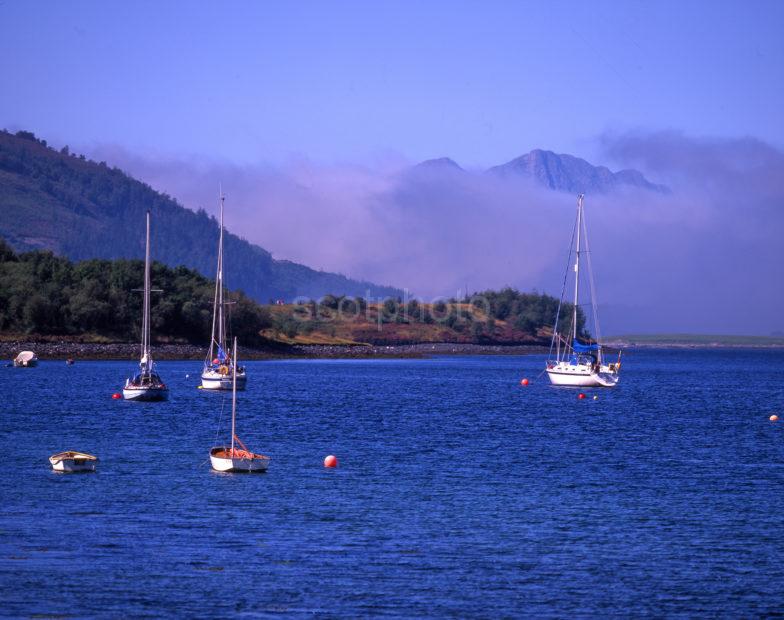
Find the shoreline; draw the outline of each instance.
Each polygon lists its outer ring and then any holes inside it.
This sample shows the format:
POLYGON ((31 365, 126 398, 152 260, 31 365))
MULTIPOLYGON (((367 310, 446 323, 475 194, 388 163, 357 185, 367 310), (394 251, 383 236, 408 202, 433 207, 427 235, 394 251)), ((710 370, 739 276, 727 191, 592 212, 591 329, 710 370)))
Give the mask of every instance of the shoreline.
MULTIPOLYGON (((512 355, 545 354, 549 347, 534 345, 511 345, 448 343, 420 343, 416 344, 382 345, 273 345, 261 348, 243 348, 240 358, 247 360, 288 359, 360 359, 383 358, 423 358, 433 355, 512 355)), ((0 342, 0 359, 11 360, 22 350, 34 351, 40 360, 65 360, 69 358, 76 360, 137 360, 140 352, 140 345, 136 343, 102 343, 40 342, 20 340, 0 342)), ((158 360, 202 360, 205 356, 205 347, 188 344, 159 344, 153 346, 154 358, 158 360)))
MULTIPOLYGON (((417 343, 413 344, 379 345, 296 345, 274 344, 259 348, 244 348, 240 357, 247 360, 298 359, 366 359, 403 358, 414 359, 440 355, 545 355, 550 347, 539 345, 449 343, 417 343)), ((139 359, 140 347, 138 343, 83 343, 64 341, 29 341, 21 339, 14 341, 0 341, 0 359, 10 362, 22 350, 33 350, 40 360, 108 360, 131 361, 139 359)), ((678 343, 627 343, 618 341, 605 344, 609 348, 629 351, 653 349, 765 349, 776 350, 783 349, 784 345, 770 344, 678 343)), ((205 347, 189 344, 158 344, 153 347, 155 360, 202 360, 205 356, 205 347)))

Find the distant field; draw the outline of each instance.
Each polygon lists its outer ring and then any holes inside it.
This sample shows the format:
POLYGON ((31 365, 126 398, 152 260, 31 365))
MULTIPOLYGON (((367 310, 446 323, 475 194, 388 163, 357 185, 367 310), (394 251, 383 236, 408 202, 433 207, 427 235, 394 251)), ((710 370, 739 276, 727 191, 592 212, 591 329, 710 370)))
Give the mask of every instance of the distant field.
POLYGON ((713 346, 784 346, 784 337, 729 335, 695 334, 629 334, 625 335, 611 336, 604 339, 608 342, 622 342, 631 344, 652 345, 690 345, 713 346))

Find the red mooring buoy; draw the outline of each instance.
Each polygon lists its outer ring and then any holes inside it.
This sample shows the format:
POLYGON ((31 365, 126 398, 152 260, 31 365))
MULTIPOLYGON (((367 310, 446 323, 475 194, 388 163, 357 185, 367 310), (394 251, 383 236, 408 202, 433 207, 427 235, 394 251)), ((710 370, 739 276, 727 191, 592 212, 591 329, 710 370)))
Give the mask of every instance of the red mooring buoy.
POLYGON ((328 455, 324 460, 324 467, 330 468, 334 468, 337 467, 338 463, 336 456, 332 455, 328 455))
POLYGON ((122 394, 120 393, 113 393, 112 395, 112 399, 117 400, 122 399, 122 394))
POLYGON ((529 381, 527 378, 523 378, 520 383, 521 383, 521 385, 525 386, 529 385, 529 381))
POLYGON ((585 399, 586 397, 584 393, 579 393, 578 395, 578 399, 585 399))

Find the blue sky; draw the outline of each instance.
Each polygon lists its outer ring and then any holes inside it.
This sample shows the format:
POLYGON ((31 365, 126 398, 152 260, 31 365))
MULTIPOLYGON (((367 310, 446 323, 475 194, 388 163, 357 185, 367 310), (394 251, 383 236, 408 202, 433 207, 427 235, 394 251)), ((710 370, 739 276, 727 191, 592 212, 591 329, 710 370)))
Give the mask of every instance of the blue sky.
POLYGON ((156 2, 4 2, 0 3, 0 61, 4 85, 0 92, 0 127, 30 129, 51 142, 75 145, 116 144, 137 152, 205 156, 239 163, 280 162, 297 155, 323 162, 365 161, 390 152, 415 160, 447 155, 467 166, 483 167, 506 161, 537 146, 596 159, 597 137, 608 132, 677 130, 696 137, 755 136, 781 149, 784 141, 784 2, 156 2))

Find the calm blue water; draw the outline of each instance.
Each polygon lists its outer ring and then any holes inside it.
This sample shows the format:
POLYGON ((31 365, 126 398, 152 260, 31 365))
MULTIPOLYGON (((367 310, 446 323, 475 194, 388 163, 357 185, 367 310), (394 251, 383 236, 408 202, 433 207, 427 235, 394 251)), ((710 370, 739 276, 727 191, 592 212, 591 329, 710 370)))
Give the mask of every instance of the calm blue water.
POLYGON ((158 367, 173 391, 170 402, 145 404, 110 400, 133 365, 113 362, 43 362, 38 369, 0 369, 0 447, 5 458, 0 473, 0 616, 354 617, 461 617, 657 615, 749 617, 784 611, 784 408, 782 404, 784 353, 768 351, 644 351, 626 356, 622 386, 579 401, 575 390, 550 388, 543 378, 524 389, 517 383, 524 376, 534 379, 543 367, 543 357, 477 357, 413 360, 250 362, 248 391, 240 395, 238 433, 250 447, 274 458, 266 476, 212 474, 206 459, 215 438, 222 405, 224 430, 231 403, 220 395, 197 391, 199 362, 163 362, 158 367), (65 448, 96 453, 101 459, 97 474, 54 474, 46 457, 65 448), (330 452, 339 456, 340 468, 326 471, 320 463, 330 452), (769 414, 778 413, 783 421, 770 423, 769 414))

